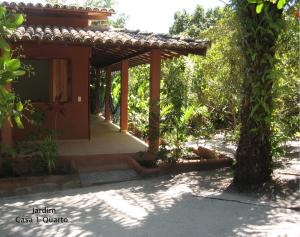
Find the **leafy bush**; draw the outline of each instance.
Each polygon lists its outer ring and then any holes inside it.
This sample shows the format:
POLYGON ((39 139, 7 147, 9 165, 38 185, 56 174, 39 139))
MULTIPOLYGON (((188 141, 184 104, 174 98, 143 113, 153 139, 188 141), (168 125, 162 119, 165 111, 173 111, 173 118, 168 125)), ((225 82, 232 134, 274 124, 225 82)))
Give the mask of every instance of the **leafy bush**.
POLYGON ((12 58, 10 46, 6 40, 6 37, 10 32, 23 23, 24 19, 23 15, 17 13, 13 11, 7 11, 5 7, 0 6, 0 129, 6 119, 8 119, 11 124, 13 119, 19 128, 24 126, 21 121, 22 113, 24 107, 22 103, 13 92, 8 89, 9 84, 16 79, 21 76, 25 74, 25 71, 21 69, 21 64, 20 59, 12 58))
POLYGON ((18 143, 15 147, 7 147, 3 149, 0 155, 0 161, 2 165, 2 176, 6 177, 10 177, 30 174, 33 175, 43 175, 46 173, 51 174, 54 172, 58 158, 58 148, 57 143, 54 139, 55 135, 55 132, 42 131, 35 134, 31 135, 28 139, 18 143))
POLYGON ((130 72, 129 89, 128 110, 129 128, 133 133, 143 139, 147 139, 148 131, 149 109, 149 75, 150 69, 149 65, 144 65, 136 67, 130 69, 129 74, 130 72))

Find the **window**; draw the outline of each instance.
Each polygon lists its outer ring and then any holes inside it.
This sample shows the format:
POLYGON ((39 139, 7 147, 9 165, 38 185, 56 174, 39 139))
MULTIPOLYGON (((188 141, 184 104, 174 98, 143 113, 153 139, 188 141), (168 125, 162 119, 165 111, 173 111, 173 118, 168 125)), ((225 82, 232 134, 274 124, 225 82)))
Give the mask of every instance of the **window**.
POLYGON ((70 68, 70 64, 68 60, 62 59, 51 59, 53 60, 45 59, 27 59, 22 61, 24 65, 26 65, 32 68, 34 73, 27 74, 27 75, 13 83, 13 88, 16 94, 20 96, 21 100, 30 100, 33 102, 54 102, 55 98, 59 97, 62 102, 70 101, 71 97, 71 85, 70 68))
POLYGON ((29 99, 33 102, 49 102, 49 87, 50 83, 49 76, 49 60, 22 60, 23 64, 32 68, 34 72, 29 74, 31 75, 26 74, 23 78, 19 78, 16 82, 13 83, 13 88, 16 94, 20 96, 21 100, 29 100, 29 99))

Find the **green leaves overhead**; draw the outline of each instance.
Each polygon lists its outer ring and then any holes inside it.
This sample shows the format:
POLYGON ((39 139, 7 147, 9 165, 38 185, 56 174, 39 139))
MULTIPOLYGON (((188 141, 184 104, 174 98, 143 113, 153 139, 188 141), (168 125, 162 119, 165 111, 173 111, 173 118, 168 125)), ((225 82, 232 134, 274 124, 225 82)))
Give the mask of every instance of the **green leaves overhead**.
POLYGON ((258 5, 257 3, 256 12, 257 14, 261 13, 262 9, 263 9, 264 3, 259 3, 258 5))
POLYGON ((22 112, 23 108, 24 108, 22 102, 19 101, 18 103, 17 101, 16 108, 18 112, 22 112))
MULTIPOLYGON (((6 40, 5 40, 2 38, 0 38, 0 47, 3 52, 2 53, 4 52, 9 53, 10 51, 10 47, 6 40)), ((3 56, 3 54, 0 55, 2 58, 3 56)))
POLYGON ((18 59, 10 59, 12 60, 7 60, 5 61, 5 65, 4 65, 6 70, 10 71, 14 71, 18 70, 21 66, 20 60, 18 59))
POLYGON ((277 8, 280 9, 282 9, 286 3, 286 0, 279 0, 277 4, 277 8))
POLYGON ((256 9, 256 13, 259 14, 261 13, 263 8, 266 2, 267 4, 268 2, 273 4, 277 4, 277 8, 280 10, 281 9, 285 6, 286 2, 286 0, 248 0, 248 3, 253 4, 257 4, 256 9))
POLYGON ((14 119, 18 128, 24 128, 23 124, 21 120, 21 117, 19 115, 15 115, 17 116, 14 116, 14 119))
POLYGON ((10 48, 8 44, 5 39, 1 38, 0 39, 0 67, 3 67, 3 63, 10 58, 10 48))
POLYGON ((223 13, 223 9, 221 8, 210 9, 206 12, 203 7, 199 5, 197 5, 195 10, 193 14, 189 14, 186 10, 178 11, 174 14, 174 22, 172 26, 170 28, 170 34, 174 35, 181 34, 185 36, 195 37, 199 37, 199 34, 206 29, 212 26, 221 18, 223 13))
POLYGON ((0 6, 0 19, 3 19, 6 13, 6 8, 2 6, 0 6))
POLYGON ((9 15, 6 20, 6 27, 12 29, 17 27, 23 23, 24 22, 24 18, 22 14, 11 14, 13 15, 9 15))

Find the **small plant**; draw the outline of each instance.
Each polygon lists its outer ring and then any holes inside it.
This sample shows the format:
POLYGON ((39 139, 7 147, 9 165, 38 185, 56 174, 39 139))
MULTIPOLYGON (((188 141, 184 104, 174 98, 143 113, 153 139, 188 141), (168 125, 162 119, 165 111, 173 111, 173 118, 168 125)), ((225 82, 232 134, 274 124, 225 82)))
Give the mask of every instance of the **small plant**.
MULTIPOLYGON (((167 120, 163 121, 163 126, 164 128, 162 132, 163 135, 169 145, 167 150, 170 155, 176 160, 180 158, 185 154, 184 149, 185 151, 185 142, 187 141, 188 137, 189 121, 192 116, 194 112, 195 108, 191 106, 192 107, 185 108, 181 108, 180 113, 174 114, 172 110, 169 110, 169 115, 166 116, 167 120)), ((166 147, 161 149, 163 150, 167 148, 166 147)))
POLYGON ((48 135, 42 142, 38 144, 38 150, 39 150, 42 161, 46 164, 48 171, 49 174, 53 174, 52 173, 55 168, 58 157, 58 149, 56 141, 55 141, 51 135, 48 135))
MULTIPOLYGON (((27 140, 20 142, 16 145, 15 149, 13 149, 14 153, 10 152, 11 153, 5 153, 8 160, 9 157, 11 161, 20 161, 21 158, 27 160, 27 164, 28 166, 27 170, 23 170, 21 174, 25 174, 38 175, 47 173, 52 174, 55 168, 58 157, 58 150, 56 141, 54 139, 55 133, 50 131, 40 131, 35 134, 31 135, 27 140)), ((18 168, 18 164, 15 162, 13 166, 18 168)), ((7 173, 6 177, 7 176, 13 176, 7 173)))
POLYGON ((23 150, 23 155, 30 157, 31 161, 31 173, 42 173, 46 171, 50 174, 52 174, 55 168, 58 157, 58 149, 56 139, 55 141, 56 132, 40 130, 36 133, 30 136, 27 141, 25 141, 19 144, 19 149, 21 153, 23 150))
POLYGON ((173 164, 177 162, 177 160, 176 156, 174 156, 171 148, 166 145, 168 144, 163 144, 162 146, 161 144, 159 151, 157 155, 161 161, 166 162, 170 164, 173 164))
POLYGON ((189 125, 187 133, 198 140, 196 140, 198 143, 199 137, 206 137, 204 138, 210 137, 210 135, 214 134, 215 130, 213 123, 209 120, 211 115, 208 110, 207 106, 204 105, 202 106, 195 107, 195 109, 190 119, 189 120, 189 125))

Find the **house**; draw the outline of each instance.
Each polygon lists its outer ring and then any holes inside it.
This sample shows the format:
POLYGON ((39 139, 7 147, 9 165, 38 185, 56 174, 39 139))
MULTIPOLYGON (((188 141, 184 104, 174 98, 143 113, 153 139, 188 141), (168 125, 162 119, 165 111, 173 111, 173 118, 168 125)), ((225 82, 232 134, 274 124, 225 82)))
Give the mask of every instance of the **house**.
MULTIPOLYGON (((53 103, 59 95, 64 103, 65 115, 57 119, 57 129, 64 129, 60 139, 90 139, 91 133, 89 106, 89 74, 90 66, 106 71, 105 104, 105 121, 110 121, 111 115, 109 103, 109 96, 111 88, 111 75, 113 71, 121 71, 121 107, 120 130, 126 132, 128 128, 128 82, 129 78, 128 69, 141 64, 150 64, 150 73, 149 78, 150 82, 149 123, 149 151, 157 152, 159 147, 160 83, 160 69, 162 60, 190 54, 205 55, 210 45, 210 41, 189 39, 185 39, 164 34, 156 34, 94 26, 90 23, 94 21, 104 21, 115 12, 111 9, 80 7, 76 7, 61 5, 12 3, 4 2, 3 5, 10 9, 16 9, 26 14, 26 21, 24 25, 19 27, 8 37, 13 47, 22 46, 26 57, 24 63, 34 66, 35 76, 31 79, 21 81, 12 87, 24 99, 31 99, 34 106, 44 111, 47 119, 43 125, 44 128, 53 129, 55 116, 53 112, 48 110, 49 104, 53 103)), ((21 130, 5 126, 2 130, 2 144, 11 144, 13 140, 17 140, 32 131, 32 127, 25 123, 25 128, 21 130)))

